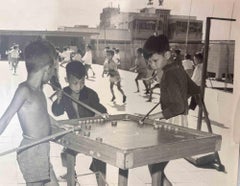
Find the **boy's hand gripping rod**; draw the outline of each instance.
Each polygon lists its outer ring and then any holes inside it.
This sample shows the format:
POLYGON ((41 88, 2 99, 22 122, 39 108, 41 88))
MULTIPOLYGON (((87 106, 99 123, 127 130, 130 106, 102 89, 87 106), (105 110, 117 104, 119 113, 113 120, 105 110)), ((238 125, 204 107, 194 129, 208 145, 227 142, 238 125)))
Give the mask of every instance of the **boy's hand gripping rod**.
POLYGON ((139 120, 139 124, 143 124, 144 121, 150 114, 160 103, 161 102, 158 102, 145 116, 141 119, 139 120))
POLYGON ((15 151, 18 152, 39 144, 45 142, 49 141, 58 137, 65 135, 74 131, 81 130, 81 127, 79 126, 75 127, 74 127, 70 129, 59 132, 45 137, 41 139, 40 139, 28 144, 15 148, 0 153, 0 156, 2 156, 15 152, 15 151))
POLYGON ((108 117, 104 114, 103 114, 95 109, 82 102, 81 101, 74 98, 65 92, 61 89, 50 83, 48 83, 50 86, 55 88, 56 90, 61 91, 62 91, 62 93, 76 103, 82 106, 91 111, 100 116, 104 119, 105 119, 108 117))

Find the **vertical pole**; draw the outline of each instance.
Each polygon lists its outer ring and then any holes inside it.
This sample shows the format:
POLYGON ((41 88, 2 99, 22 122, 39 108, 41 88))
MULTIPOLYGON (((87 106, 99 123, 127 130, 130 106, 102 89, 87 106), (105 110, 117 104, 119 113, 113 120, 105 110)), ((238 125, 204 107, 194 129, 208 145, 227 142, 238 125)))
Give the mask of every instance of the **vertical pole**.
POLYGON ((186 53, 188 53, 188 39, 189 33, 190 19, 191 10, 192 4, 192 0, 191 0, 190 5, 188 18, 187 27, 186 38, 185 42, 186 48, 186 53))
MULTIPOLYGON (((206 19, 206 30, 205 34, 204 49, 204 58, 203 63, 202 76, 200 89, 201 91, 200 95, 200 99, 202 99, 204 101, 205 88, 206 82, 207 71, 208 61, 209 43, 210 33, 211 22, 211 19, 212 18, 208 17, 206 19)), ((197 127, 198 130, 201 130, 202 122, 202 113, 203 111, 202 106, 199 106, 198 118, 197 127)))

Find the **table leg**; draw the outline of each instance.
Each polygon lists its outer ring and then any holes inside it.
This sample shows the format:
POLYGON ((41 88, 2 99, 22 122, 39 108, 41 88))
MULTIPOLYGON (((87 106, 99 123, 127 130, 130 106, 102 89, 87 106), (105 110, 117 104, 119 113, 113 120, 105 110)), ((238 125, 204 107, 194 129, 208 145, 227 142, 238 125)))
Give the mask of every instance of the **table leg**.
POLYGON ((76 155, 75 155, 71 153, 66 153, 67 169, 67 186, 74 186, 76 185, 75 176, 75 161, 76 155))
POLYGON ((164 169, 168 163, 169 162, 160 162, 162 163, 153 164, 149 165, 149 168, 150 174, 152 178, 152 186, 172 186, 171 182, 168 180, 164 173, 164 169))
POLYGON ((97 170, 98 174, 96 174, 96 178, 97 180, 98 186, 105 186, 106 184, 106 163, 96 159, 93 159, 94 162, 97 168, 97 170))
POLYGON ((128 170, 119 169, 118 185, 119 186, 127 186, 128 184, 128 170))

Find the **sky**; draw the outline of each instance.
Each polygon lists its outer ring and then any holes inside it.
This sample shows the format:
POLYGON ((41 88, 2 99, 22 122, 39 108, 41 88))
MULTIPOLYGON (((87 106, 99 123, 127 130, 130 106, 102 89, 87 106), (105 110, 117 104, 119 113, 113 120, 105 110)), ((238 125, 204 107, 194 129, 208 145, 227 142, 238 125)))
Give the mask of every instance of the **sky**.
MULTIPOLYGON (((60 26, 88 25, 91 27, 95 27, 99 24, 100 18, 100 14, 103 8, 112 6, 117 8, 119 4, 121 12, 137 12, 141 9, 147 6, 148 0, 0 0, 1 4, 0 9, 0 29, 29 30, 55 30, 60 26)), ((158 0, 153 0, 153 7, 171 9, 171 14, 178 15, 186 15, 197 16, 197 19, 204 20, 209 16, 231 18, 233 13, 235 0, 163 0, 163 6, 158 6, 158 0)), ((218 21, 212 25, 214 31, 212 37, 222 37, 227 40, 230 36, 231 24, 218 21)), ((222 38, 215 38, 220 39, 222 38)))

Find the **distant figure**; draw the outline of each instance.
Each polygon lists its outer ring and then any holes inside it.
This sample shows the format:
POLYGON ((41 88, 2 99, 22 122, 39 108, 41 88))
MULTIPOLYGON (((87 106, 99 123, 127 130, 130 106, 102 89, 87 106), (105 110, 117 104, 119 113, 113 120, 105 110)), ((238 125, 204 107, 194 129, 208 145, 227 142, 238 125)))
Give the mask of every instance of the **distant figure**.
POLYGON ((108 63, 107 54, 107 50, 111 49, 109 48, 111 47, 105 47, 104 50, 104 55, 105 53, 104 57, 103 68, 102 76, 103 78, 105 74, 108 74, 108 63))
POLYGON ((107 66, 108 70, 108 74, 110 77, 110 89, 112 94, 112 98, 111 101, 114 101, 116 99, 115 94, 113 89, 114 85, 116 85, 120 93, 122 94, 123 98, 122 102, 125 103, 126 101, 126 96, 124 92, 121 87, 121 80, 120 75, 118 70, 117 65, 113 60, 112 57, 113 59, 114 51, 112 50, 107 50, 108 68, 107 66))
POLYGON ((13 51, 13 46, 12 46, 8 49, 10 50, 6 50, 5 53, 7 56, 9 67, 10 71, 11 70, 13 69, 12 65, 11 54, 12 49, 13 51))
POLYGON ((138 81, 141 80, 143 80, 143 83, 145 87, 146 93, 147 95, 148 91, 148 87, 147 82, 142 79, 147 77, 147 63, 143 56, 143 50, 142 48, 138 48, 136 52, 137 52, 137 55, 135 61, 135 66, 129 69, 132 71, 135 71, 136 69, 137 73, 137 77, 135 79, 136 84, 137 88, 137 91, 135 92, 140 92, 139 85, 138 81))
MULTIPOLYGON (((195 52, 194 58, 195 68, 191 79, 195 82, 198 87, 200 88, 201 84, 202 77, 203 63, 203 54, 201 52, 197 52, 196 54, 195 52)), ((191 99, 189 107, 189 109, 195 110, 195 109, 197 105, 197 98, 196 96, 192 96, 191 99)))
POLYGON ((82 52, 79 48, 76 53, 75 52, 72 58, 72 61, 77 61, 82 62, 82 52))
POLYGON ((89 78, 88 73, 88 72, 90 68, 93 74, 93 76, 95 76, 95 72, 93 70, 91 64, 92 66, 92 47, 89 45, 86 46, 86 51, 82 59, 83 62, 85 66, 86 70, 86 76, 87 80, 89 78))
POLYGON ((19 45, 15 44, 13 47, 13 48, 10 52, 10 54, 11 58, 10 56, 12 66, 13 74, 14 75, 16 75, 17 67, 19 62, 21 51, 19 48, 19 45))
POLYGON ((190 77, 192 77, 194 65, 193 61, 191 59, 191 55, 189 54, 185 54, 184 59, 182 62, 182 65, 184 69, 189 76, 190 77))
POLYGON ((203 65, 203 54, 200 52, 196 52, 198 53, 195 53, 194 57, 194 61, 195 67, 193 72, 192 79, 198 86, 201 86, 202 75, 203 65))
POLYGON ((63 65, 66 64, 70 62, 71 60, 71 56, 73 51, 69 49, 71 48, 68 47, 64 47, 62 54, 61 52, 60 55, 62 59, 62 62, 60 64, 61 66, 65 66, 63 65))
MULTIPOLYGON (((1 135, 15 114, 17 113, 23 133, 23 139, 20 145, 21 146, 31 143, 37 140, 45 138, 51 134, 51 124, 56 124, 56 121, 50 119, 47 109, 47 102, 43 90, 43 85, 49 81, 53 73, 54 62, 56 58, 56 52, 54 47, 48 41, 42 40, 31 42, 25 49, 25 61, 27 73, 27 80, 19 84, 14 96, 10 104, 0 120, 0 133, 1 135)), ((48 185, 57 186, 59 185, 50 162, 50 142, 44 142, 39 144, 17 152, 17 160, 27 186, 39 186, 48 185)))
POLYGON ((114 61, 117 65, 118 66, 122 65, 121 64, 120 52, 119 54, 120 50, 117 48, 112 49, 114 50, 113 62, 114 61))
POLYGON ((173 63, 181 67, 184 67, 182 65, 182 61, 181 50, 179 49, 174 49, 172 52, 173 59, 173 63))

